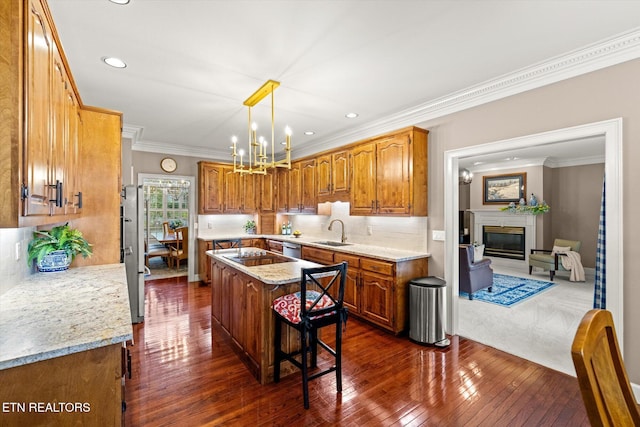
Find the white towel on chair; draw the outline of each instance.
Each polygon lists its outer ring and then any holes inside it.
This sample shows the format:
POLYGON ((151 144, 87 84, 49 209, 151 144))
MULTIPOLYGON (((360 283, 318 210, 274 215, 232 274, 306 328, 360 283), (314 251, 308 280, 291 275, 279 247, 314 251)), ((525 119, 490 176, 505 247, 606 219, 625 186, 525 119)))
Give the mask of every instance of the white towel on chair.
POLYGON ((585 274, 583 266, 581 262, 581 257, 579 253, 574 251, 567 251, 565 256, 561 256, 561 261, 563 268, 570 271, 570 281, 585 281, 585 274))

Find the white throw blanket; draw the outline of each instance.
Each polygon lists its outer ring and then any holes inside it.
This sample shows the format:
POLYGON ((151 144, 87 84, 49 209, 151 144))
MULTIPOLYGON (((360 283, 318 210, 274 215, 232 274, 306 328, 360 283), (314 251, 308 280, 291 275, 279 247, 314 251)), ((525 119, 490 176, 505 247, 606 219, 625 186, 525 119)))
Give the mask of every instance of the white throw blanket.
POLYGON ((585 281, 585 274, 584 269, 581 262, 581 255, 577 252, 571 251, 567 251, 565 256, 560 256, 562 265, 565 270, 570 270, 570 281, 585 281))

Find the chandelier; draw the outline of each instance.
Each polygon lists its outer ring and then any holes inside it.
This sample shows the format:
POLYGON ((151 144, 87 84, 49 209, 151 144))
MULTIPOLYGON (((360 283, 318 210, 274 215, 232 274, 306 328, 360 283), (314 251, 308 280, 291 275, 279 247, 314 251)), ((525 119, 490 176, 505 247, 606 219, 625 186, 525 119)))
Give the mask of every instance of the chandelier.
POLYGON ((470 184, 472 181, 473 177, 473 173, 468 170, 468 169, 464 168, 460 170, 459 177, 459 184, 470 184))
POLYGON ((190 186, 190 182, 185 180, 171 180, 164 183, 164 188, 169 196, 175 201, 178 202, 183 198, 187 199, 186 198, 188 195, 190 186))
POLYGON ((245 174, 266 174, 268 169, 280 167, 291 169, 291 130, 288 126, 285 129, 286 138, 285 143, 285 158, 280 160, 275 160, 275 129, 274 100, 273 91, 281 84, 273 80, 269 80, 244 101, 244 105, 248 107, 248 133, 249 137, 247 155, 247 164, 245 165, 245 149, 237 149, 238 139, 236 136, 232 136, 232 147, 233 169, 234 173, 245 174), (268 142, 263 136, 257 137, 257 123, 252 122, 252 108, 269 95, 271 95, 271 152, 269 156, 268 151, 268 142))

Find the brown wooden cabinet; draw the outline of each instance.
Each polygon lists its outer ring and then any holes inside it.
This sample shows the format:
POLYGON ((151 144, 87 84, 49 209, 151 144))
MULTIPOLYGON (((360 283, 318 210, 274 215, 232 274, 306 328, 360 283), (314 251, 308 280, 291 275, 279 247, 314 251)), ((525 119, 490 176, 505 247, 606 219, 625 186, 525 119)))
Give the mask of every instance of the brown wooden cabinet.
POLYGON ((283 246, 282 242, 274 240, 269 239, 266 243, 267 243, 267 249, 270 251, 275 252, 281 254, 283 253, 283 246))
POLYGON ((288 186, 289 190, 288 195, 288 213, 302 213, 302 162, 293 162, 288 174, 288 186))
POLYGON ((316 161, 317 199, 319 203, 330 201, 349 201, 349 181, 350 175, 349 158, 349 154, 348 150, 340 150, 340 151, 329 153, 318 157, 316 161))
POLYGON ((202 161, 198 163, 198 179, 199 183, 198 204, 198 214, 218 214, 223 213, 223 183, 225 172, 228 168, 221 165, 202 161))
POLYGON ((276 199, 277 179, 277 175, 275 171, 269 171, 267 174, 258 176, 259 200, 259 209, 260 213, 274 213, 276 210, 276 199))
POLYGON ((285 168, 276 170, 276 211, 279 213, 284 213, 288 212, 289 206, 289 193, 290 183, 289 185, 290 177, 290 170, 285 168))
MULTIPOLYGON (((211 310, 213 320, 219 323, 230 337, 234 350, 262 385, 273 381, 273 345, 274 321, 271 309, 271 302, 276 298, 299 289, 299 283, 286 284, 279 286, 267 285, 211 257, 211 269, 213 273, 211 310)), ((283 340, 285 351, 298 343, 295 331, 291 332, 288 327, 283 329, 283 340)), ((287 368, 287 364, 283 364, 283 375, 292 372, 293 368, 287 368)))
POLYGON ((122 419, 123 387, 122 344, 118 343, 23 365, 8 369, 0 370, 0 401, 5 402, 20 402, 27 405, 38 402, 42 405, 52 405, 53 410, 45 410, 3 411, 1 424, 6 426, 57 425, 123 426, 122 419), (75 410, 63 410, 73 404, 82 406, 74 406, 75 410))
POLYGON ((370 141, 353 147, 351 151, 351 160, 352 172, 351 176, 350 207, 352 215, 364 215, 423 216, 427 214, 427 131, 414 127, 381 136, 370 141))

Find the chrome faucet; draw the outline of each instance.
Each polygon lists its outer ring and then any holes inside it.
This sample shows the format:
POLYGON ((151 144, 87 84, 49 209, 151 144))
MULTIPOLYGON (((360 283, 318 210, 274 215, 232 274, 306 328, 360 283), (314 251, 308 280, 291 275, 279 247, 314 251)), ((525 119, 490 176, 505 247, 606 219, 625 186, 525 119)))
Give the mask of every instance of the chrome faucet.
POLYGON ((341 242, 343 243, 347 240, 344 229, 345 229, 345 227, 343 221, 339 219, 335 219, 331 221, 328 227, 328 230, 331 231, 334 222, 338 222, 340 223, 342 227, 341 236, 341 242))

